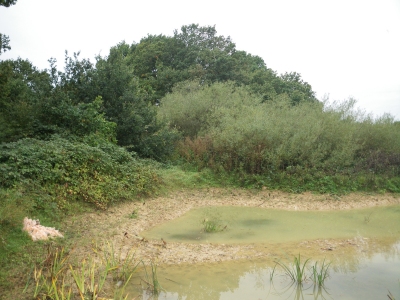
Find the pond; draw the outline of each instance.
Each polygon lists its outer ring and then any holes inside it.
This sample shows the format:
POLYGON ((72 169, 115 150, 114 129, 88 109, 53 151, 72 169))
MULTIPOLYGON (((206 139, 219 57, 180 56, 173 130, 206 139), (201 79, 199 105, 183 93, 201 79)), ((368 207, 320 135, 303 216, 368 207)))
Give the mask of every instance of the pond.
MULTIPOLYGON (((207 264, 177 265, 165 265, 158 268, 159 282, 164 289, 157 299, 388 299, 389 292, 396 299, 400 299, 400 205, 356 210, 330 211, 289 211, 255 208, 233 207, 207 207, 193 210, 179 218, 161 225, 143 233, 146 238, 188 243, 254 244, 268 252, 268 258, 254 259, 207 264), (299 254, 303 263, 309 258, 306 268, 307 279, 300 285, 295 285, 276 262, 289 266, 299 254), (310 278, 312 266, 317 262, 319 267, 324 260, 330 263, 327 278, 323 287, 319 288, 310 278), (204 221, 215 221, 221 231, 210 233, 204 232, 204 221)), ((133 295, 142 293, 142 299, 152 299, 151 294, 141 291, 137 282, 133 281, 127 290, 133 295)))
POLYGON ((149 239, 163 239, 175 242, 204 243, 234 244, 241 243, 277 243, 299 241, 315 239, 342 238, 352 238, 356 236, 361 236, 366 238, 399 235, 400 229, 400 206, 389 206, 364 209, 335 211, 293 211, 266 209, 253 207, 209 207, 194 209, 179 218, 156 227, 141 234, 149 239), (204 221, 215 223, 222 231, 213 233, 204 232, 204 221))

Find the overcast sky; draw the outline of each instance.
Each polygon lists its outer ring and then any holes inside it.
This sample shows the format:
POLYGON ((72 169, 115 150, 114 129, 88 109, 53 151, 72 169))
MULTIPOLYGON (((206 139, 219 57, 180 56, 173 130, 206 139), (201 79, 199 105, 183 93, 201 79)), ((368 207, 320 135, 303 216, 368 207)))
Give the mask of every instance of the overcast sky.
POLYGON ((9 8, 0 7, 0 32, 9 36, 12 49, 0 56, 1 60, 20 57, 31 61, 40 69, 48 68, 48 58, 57 58, 59 67, 63 67, 64 51, 81 52, 81 58, 89 58, 94 62, 95 55, 107 55, 111 47, 124 40, 128 43, 137 42, 148 34, 173 35, 173 30, 192 23, 197 23, 202 26, 216 25, 218 34, 231 37, 238 49, 262 57, 268 67, 280 73, 295 71, 301 74, 304 80, 311 84, 319 99, 328 93, 331 100, 342 100, 352 97, 357 99, 359 107, 376 116, 389 112, 400 121, 400 0, 257 0, 238 1, 204 0, 200 1, 162 0, 143 1, 125 0, 104 1, 100 0, 18 0, 16 4, 9 8))

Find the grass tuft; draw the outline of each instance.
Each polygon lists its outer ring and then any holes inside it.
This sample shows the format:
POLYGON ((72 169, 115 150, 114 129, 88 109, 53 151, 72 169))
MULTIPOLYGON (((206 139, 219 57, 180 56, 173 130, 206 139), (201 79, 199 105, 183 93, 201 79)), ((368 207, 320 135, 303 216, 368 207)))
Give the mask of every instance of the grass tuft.
POLYGON ((286 265, 280 262, 275 262, 283 268, 285 272, 291 279, 293 281, 297 284, 302 284, 303 281, 306 280, 305 268, 307 263, 309 260, 308 258, 303 264, 301 261, 300 253, 298 257, 294 257, 294 261, 293 265, 289 266, 286 265))
POLYGON ((321 287, 324 285, 325 281, 325 279, 329 276, 328 271, 330 264, 331 263, 326 264, 324 259, 320 268, 318 270, 317 262, 315 262, 314 266, 311 267, 312 273, 313 282, 320 287, 321 287))

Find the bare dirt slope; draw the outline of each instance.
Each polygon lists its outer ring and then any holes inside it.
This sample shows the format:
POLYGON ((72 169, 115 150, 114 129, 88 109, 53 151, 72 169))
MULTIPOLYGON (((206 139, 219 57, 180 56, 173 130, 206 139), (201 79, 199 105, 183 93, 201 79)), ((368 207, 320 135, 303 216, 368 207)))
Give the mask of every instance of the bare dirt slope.
MULTIPOLYGON (((343 210, 386 205, 400 204, 400 196, 391 194, 376 195, 358 194, 353 194, 342 196, 313 194, 309 193, 299 194, 290 194, 281 192, 264 190, 255 192, 246 190, 209 188, 201 190, 188 190, 178 191, 166 196, 147 199, 145 203, 137 201, 121 204, 105 212, 87 214, 68 221, 65 225, 63 231, 67 235, 80 240, 78 251, 83 255, 92 248, 93 244, 112 243, 115 249, 123 256, 130 250, 134 250, 137 256, 143 259, 151 259, 163 264, 214 262, 239 259, 263 257, 272 255, 271 250, 252 245, 184 244, 158 240, 147 240, 141 237, 141 232, 161 223, 178 217, 193 208, 205 206, 241 206, 297 210, 343 210)), ((331 251, 339 247, 348 247, 357 246, 357 241, 344 240, 340 241, 326 240, 302 244, 298 247, 314 248, 320 251, 331 251)))

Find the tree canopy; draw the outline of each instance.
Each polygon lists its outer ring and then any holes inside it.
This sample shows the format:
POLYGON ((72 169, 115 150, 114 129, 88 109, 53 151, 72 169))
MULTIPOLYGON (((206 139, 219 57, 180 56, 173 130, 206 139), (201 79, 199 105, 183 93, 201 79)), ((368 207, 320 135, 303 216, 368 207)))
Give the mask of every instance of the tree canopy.
MULTIPOLYGON (((202 27, 197 24, 189 24, 175 30, 172 36, 158 35, 148 35, 139 42, 130 45, 123 41, 111 48, 107 56, 97 56, 95 62, 80 57, 80 53, 65 54, 64 70, 59 72, 56 59, 49 59, 49 70, 39 70, 26 60, 8 60, 0 62, 0 105, 2 109, 0 116, 0 122, 3 129, 0 134, 2 141, 15 141, 24 137, 34 137, 47 138, 54 134, 71 134, 77 136, 102 132, 105 139, 116 142, 121 146, 127 147, 144 157, 162 157, 171 151, 171 144, 179 135, 157 119, 157 106, 167 94, 172 92, 174 86, 185 81, 194 80, 205 86, 220 82, 230 82, 237 87, 246 87, 249 92, 266 101, 272 100, 281 95, 286 95, 294 106, 302 101, 317 102, 311 87, 298 73, 287 73, 280 76, 274 71, 268 68, 262 58, 237 49, 231 38, 218 35, 215 26, 202 27), (109 136, 114 131, 115 137, 109 136)), ((8 40, 1 46, 8 50, 8 40)), ((11 6, 15 1, 2 2, 11 6)))
MULTIPOLYGON (((0 33, 0 56, 1 54, 1 53, 11 49, 10 44, 9 36, 5 35, 0 33)), ((12 5, 16 4, 17 0, 0 0, 0 6, 3 6, 8 7, 12 5)))

